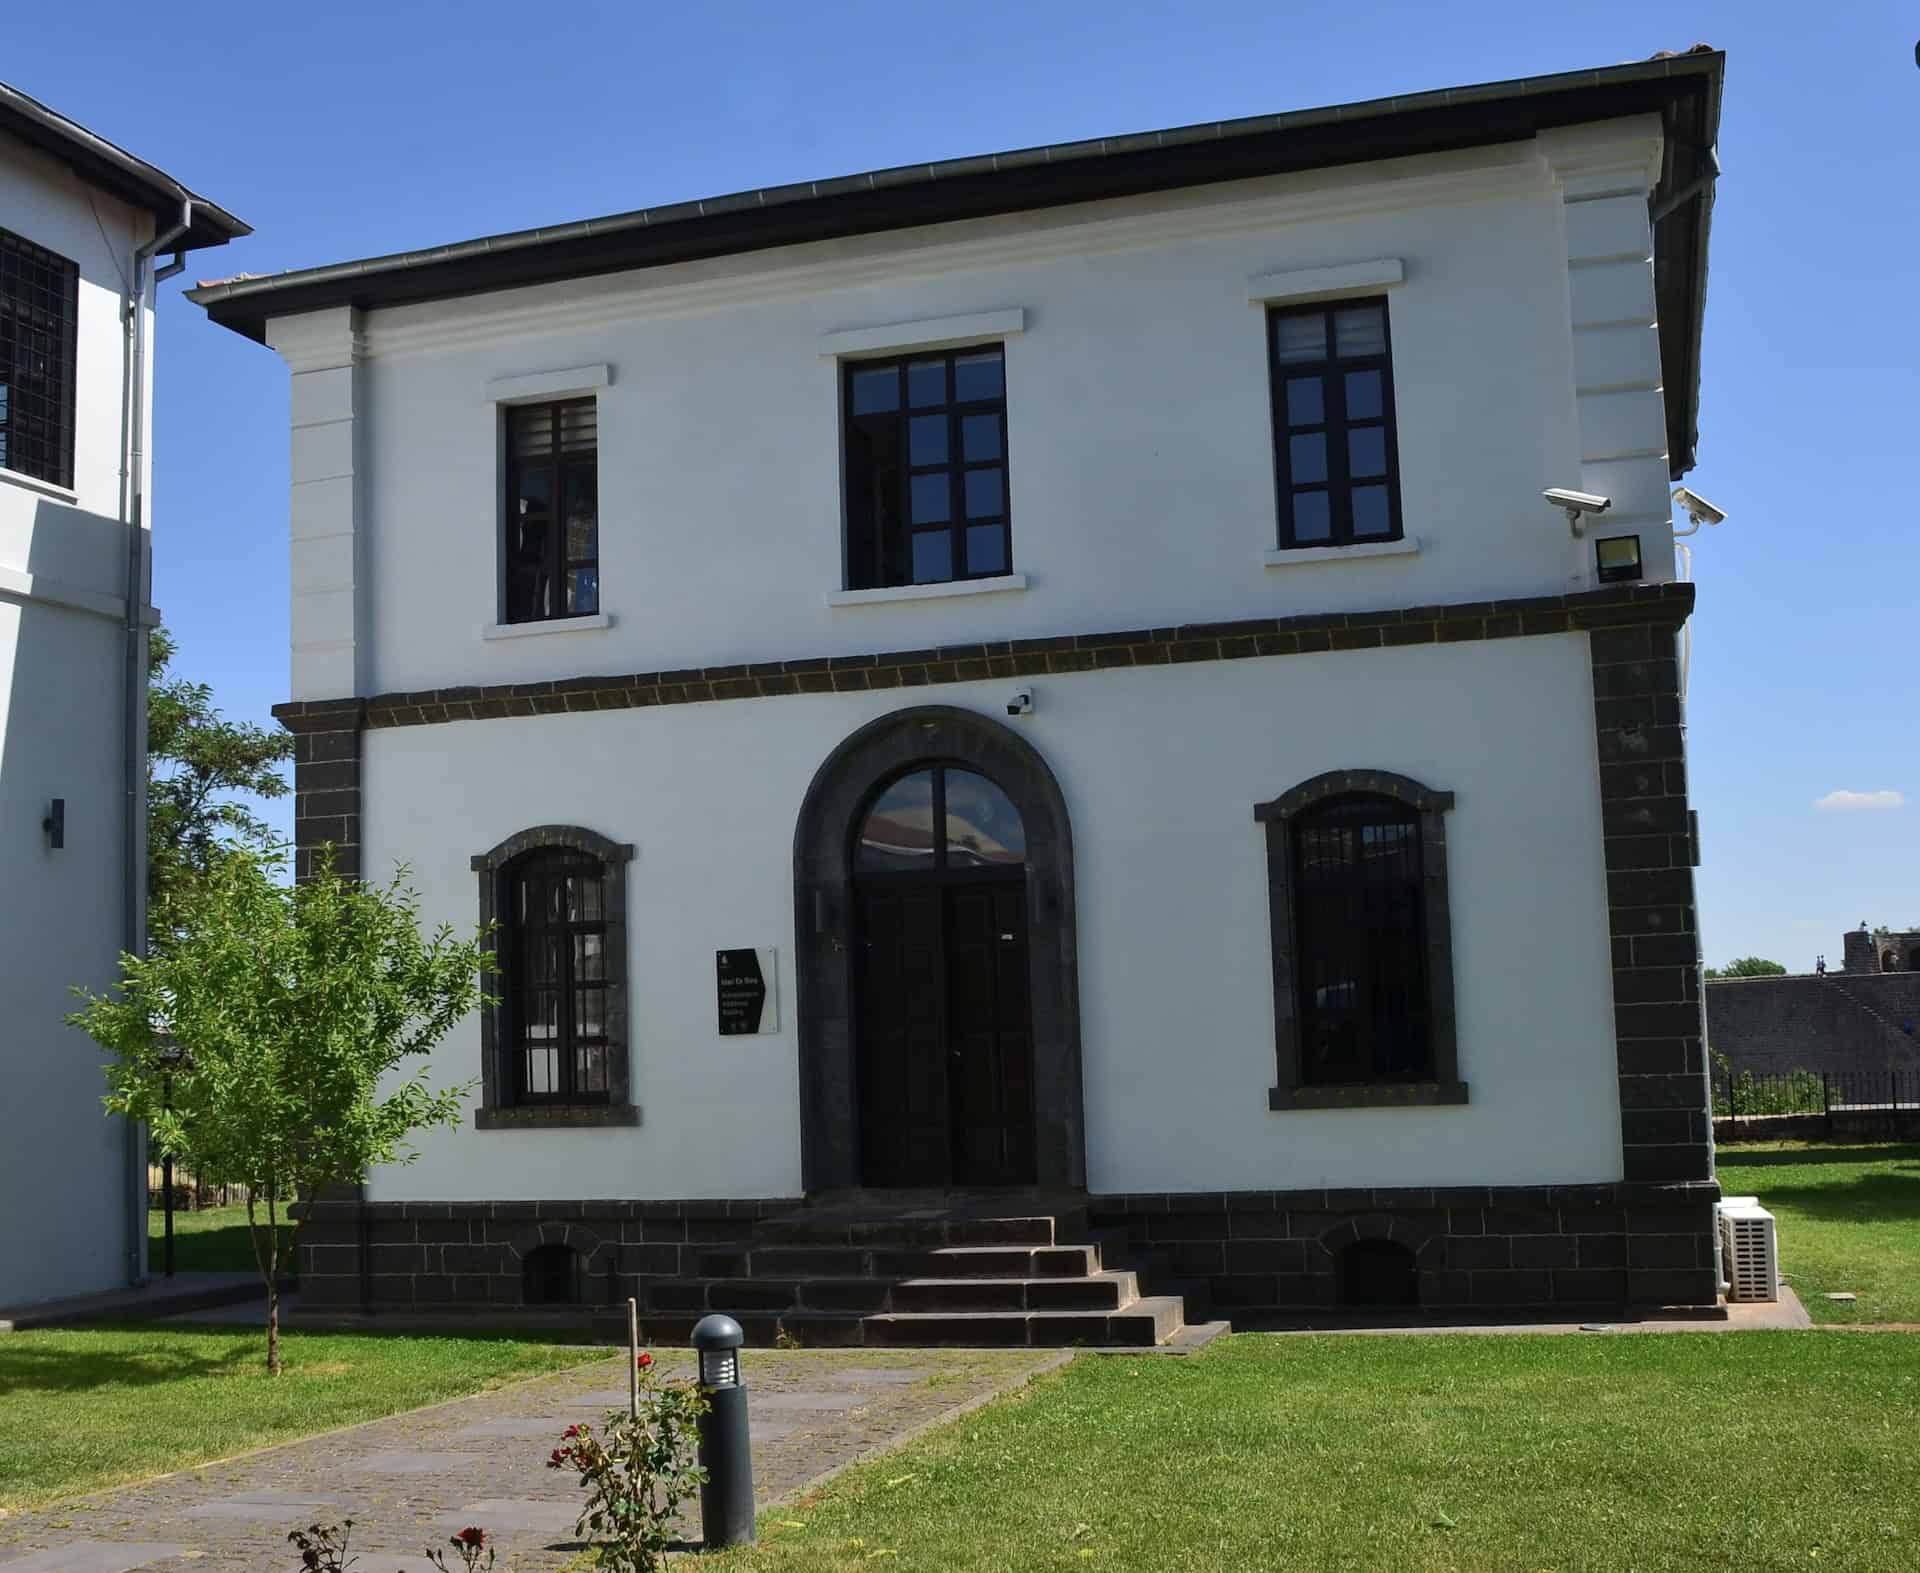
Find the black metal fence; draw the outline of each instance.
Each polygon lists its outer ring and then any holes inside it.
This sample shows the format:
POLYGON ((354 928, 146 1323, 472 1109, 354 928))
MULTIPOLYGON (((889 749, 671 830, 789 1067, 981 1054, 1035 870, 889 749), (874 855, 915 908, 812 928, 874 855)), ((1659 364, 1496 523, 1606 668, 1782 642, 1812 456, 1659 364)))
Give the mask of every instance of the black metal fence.
POLYGON ((1713 1081, 1713 1107, 1716 1117, 1745 1118, 1791 1114, 1825 1115, 1891 1113, 1898 1110, 1920 1110, 1920 1068, 1879 1071, 1797 1071, 1759 1075, 1751 1071, 1717 1073, 1713 1081))

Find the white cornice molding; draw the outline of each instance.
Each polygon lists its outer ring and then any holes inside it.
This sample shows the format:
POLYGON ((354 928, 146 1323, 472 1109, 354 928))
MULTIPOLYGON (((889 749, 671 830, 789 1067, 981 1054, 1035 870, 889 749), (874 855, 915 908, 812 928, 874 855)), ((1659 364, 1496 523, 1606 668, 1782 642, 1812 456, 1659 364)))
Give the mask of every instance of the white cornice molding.
POLYGON ((1405 271, 1402 258, 1390 257, 1326 266, 1281 270, 1259 274, 1248 280, 1248 300, 1256 304, 1336 296, 1374 288, 1395 286, 1403 283, 1405 271))
POLYGON ((1647 196, 1659 182, 1665 143, 1659 115, 1649 114, 1546 130, 1537 134, 1534 144, 1566 201, 1570 202, 1633 194, 1647 196))
POLYGON ((354 307, 336 307, 323 310, 269 319, 265 330, 266 343, 285 360, 292 373, 346 368, 366 358, 369 351, 364 315, 354 307))
POLYGON ((613 379, 610 365, 601 364, 542 372, 496 377, 485 383, 485 396, 488 403, 509 404, 549 398, 573 397, 595 392, 611 385, 613 379))
POLYGON ((941 348, 1001 339, 1022 333, 1027 325, 1025 308, 1016 307, 827 332, 819 338, 819 352, 822 358, 833 359, 876 352, 941 348))
POLYGON ((765 302, 1019 262, 1071 259, 1150 245, 1551 191, 1550 170, 1530 141, 1212 186, 788 247, 386 310, 372 314, 364 331, 368 352, 379 356, 448 349, 565 332, 588 331, 638 319, 685 314, 741 302, 765 302))

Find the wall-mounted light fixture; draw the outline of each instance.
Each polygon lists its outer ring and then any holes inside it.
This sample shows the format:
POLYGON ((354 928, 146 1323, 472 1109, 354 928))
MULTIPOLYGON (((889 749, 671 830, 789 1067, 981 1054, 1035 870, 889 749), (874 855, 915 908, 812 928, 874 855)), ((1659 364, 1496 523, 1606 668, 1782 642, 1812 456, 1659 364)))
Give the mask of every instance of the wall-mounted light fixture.
POLYGON ((1634 535, 1596 539, 1595 546, 1597 577, 1603 583, 1638 581, 1644 576, 1639 537, 1634 535))
POLYGON ((65 802, 63 798, 55 798, 51 800, 49 813, 43 820, 43 829, 48 835, 51 848, 56 850, 64 848, 65 816, 65 802))

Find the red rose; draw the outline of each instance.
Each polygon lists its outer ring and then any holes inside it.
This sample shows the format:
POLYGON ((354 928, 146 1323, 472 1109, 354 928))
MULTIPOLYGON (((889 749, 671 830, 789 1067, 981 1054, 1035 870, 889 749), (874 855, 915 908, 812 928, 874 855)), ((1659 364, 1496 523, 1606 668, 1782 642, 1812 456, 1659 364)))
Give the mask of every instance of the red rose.
POLYGON ((547 1467, 557 1469, 564 1466, 569 1456, 569 1449, 555 1448, 550 1455, 547 1467))
POLYGON ((563 1439, 569 1439, 577 1437, 582 1434, 582 1427, 578 1424, 572 1424, 563 1433, 563 1439))
POLYGON ((475 1527, 468 1527, 463 1529, 453 1538, 456 1544, 461 1544, 476 1549, 482 1548, 486 1540, 486 1535, 482 1529, 475 1527))
POLYGON ((654 1362, 652 1355, 648 1352, 643 1352, 638 1355, 636 1363, 640 1369, 646 1369, 652 1366, 654 1362))

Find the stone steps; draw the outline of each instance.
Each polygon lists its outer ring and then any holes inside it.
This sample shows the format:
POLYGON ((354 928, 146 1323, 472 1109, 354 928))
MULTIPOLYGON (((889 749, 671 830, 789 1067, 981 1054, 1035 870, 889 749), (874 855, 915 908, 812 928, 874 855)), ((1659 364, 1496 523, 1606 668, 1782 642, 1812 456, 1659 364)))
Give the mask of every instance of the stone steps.
POLYGON ((1123 1232, 1091 1230, 1083 1203, 1015 1208, 988 1197, 946 1207, 917 1195, 894 1202, 867 1196, 761 1221, 745 1242, 698 1251, 694 1277, 653 1279, 643 1286, 642 1334, 654 1342, 684 1341, 694 1322, 713 1311, 733 1315, 753 1343, 770 1343, 783 1334, 805 1345, 1024 1347, 1102 1346, 1151 1348, 1177 1339, 1203 1306, 1187 1285, 1168 1283, 1165 1256, 1130 1247, 1123 1232))

